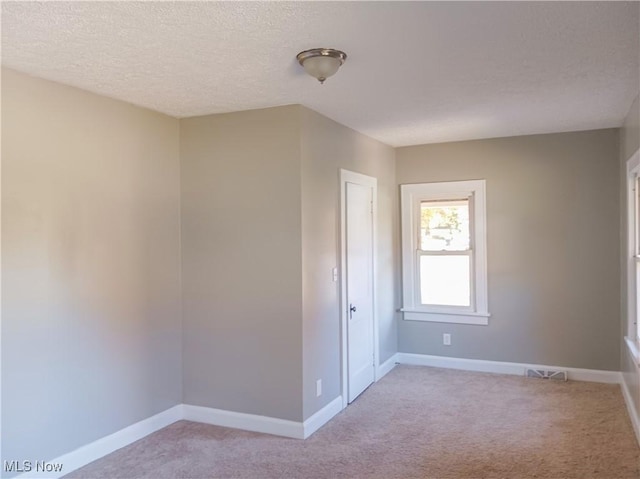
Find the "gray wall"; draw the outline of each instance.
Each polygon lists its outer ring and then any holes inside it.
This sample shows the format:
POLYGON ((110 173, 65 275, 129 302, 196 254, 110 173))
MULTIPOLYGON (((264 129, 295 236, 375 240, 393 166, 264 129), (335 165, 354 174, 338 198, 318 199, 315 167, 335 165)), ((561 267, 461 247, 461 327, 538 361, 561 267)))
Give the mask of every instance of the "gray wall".
POLYGON ((379 303, 381 360, 387 359, 397 351, 394 296, 397 287, 395 269, 395 187, 394 150, 301 106, 282 107, 181 120, 184 403, 301 421, 309 417, 340 394, 340 343, 338 285, 331 280, 331 269, 338 264, 339 168, 347 168, 379 178, 379 303), (315 379, 323 379, 323 395, 317 399, 315 394, 315 379))
POLYGON ((339 264, 339 233, 340 210, 339 168, 343 168, 378 178, 377 279, 380 363, 397 353, 397 333, 394 297, 398 289, 396 269, 397 259, 394 255, 397 250, 397 198, 395 192, 395 176, 394 149, 339 124, 309 109, 302 107, 302 223, 303 281, 304 416, 305 420, 340 394, 340 344, 339 283, 332 282, 331 269, 339 264), (321 397, 316 397, 316 379, 323 379, 323 392, 321 397))
POLYGON ((404 321, 399 322, 399 350, 405 352, 490 360, 548 364, 568 367, 619 370, 620 362, 619 314, 620 308, 618 130, 604 130, 494 139, 401 148, 397 150, 397 184, 476 179, 487 179, 488 276, 490 317, 488 326, 480 326, 404 321), (452 333, 452 346, 442 346, 443 332, 452 333))
POLYGON ((298 421, 302 420, 302 284, 300 161, 300 106, 283 107, 185 119, 180 121, 181 143, 183 317, 184 403, 298 421))
POLYGON ((123 103, 5 69, 2 74, 2 460, 44 460, 54 458, 182 402, 181 387, 179 248, 179 132, 177 120, 123 103))
MULTIPOLYGON (((622 329, 621 338, 627 334, 627 265, 627 237, 626 230, 627 226, 626 193, 626 162, 640 147, 640 96, 637 96, 630 109, 620 132, 620 164, 621 220, 622 227, 621 232, 621 295, 621 319, 622 329)), ((634 400, 637 413, 640 417, 640 370, 624 342, 621 348, 621 368, 624 380, 634 400)))

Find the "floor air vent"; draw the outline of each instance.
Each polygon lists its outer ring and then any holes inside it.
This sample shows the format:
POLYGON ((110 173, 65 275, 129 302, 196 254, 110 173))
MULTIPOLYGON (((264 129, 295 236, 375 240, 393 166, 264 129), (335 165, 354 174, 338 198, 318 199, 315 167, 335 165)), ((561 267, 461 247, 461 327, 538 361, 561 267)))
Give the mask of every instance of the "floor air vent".
POLYGON ((534 378, 549 379, 567 381, 568 379, 566 371, 554 370, 548 370, 527 368, 525 371, 525 376, 534 378))

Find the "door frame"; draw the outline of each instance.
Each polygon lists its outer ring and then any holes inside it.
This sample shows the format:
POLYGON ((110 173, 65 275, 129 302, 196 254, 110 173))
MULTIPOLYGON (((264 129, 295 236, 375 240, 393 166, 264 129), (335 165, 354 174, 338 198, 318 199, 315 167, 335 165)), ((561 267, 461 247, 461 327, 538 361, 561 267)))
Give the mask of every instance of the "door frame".
POLYGON ((372 288, 373 343, 374 359, 374 383, 377 379, 379 363, 379 337, 377 311, 377 178, 340 168, 340 290, 340 320, 341 342, 341 382, 342 410, 348 406, 348 367, 347 308, 346 245, 346 182, 367 186, 372 188, 372 288))

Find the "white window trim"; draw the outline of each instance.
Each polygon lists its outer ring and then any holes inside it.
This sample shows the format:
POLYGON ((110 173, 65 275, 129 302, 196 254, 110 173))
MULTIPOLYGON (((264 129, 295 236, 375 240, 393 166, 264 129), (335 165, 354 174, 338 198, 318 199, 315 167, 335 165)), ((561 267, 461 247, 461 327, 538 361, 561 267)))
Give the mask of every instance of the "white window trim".
POLYGON ((627 260, 627 324, 625 340, 629 350, 636 363, 640 365, 640 330, 637 324, 638 318, 637 304, 639 299, 637 293, 636 262, 638 262, 636 241, 640 240, 636 238, 639 225, 636 225, 636 211, 640 206, 636 200, 638 196, 634 193, 636 177, 640 175, 640 149, 627 161, 627 260))
POLYGON ((487 325, 489 316, 488 307, 486 232, 486 180, 481 180, 460 181, 401 185, 402 256, 403 300, 402 312, 405 320, 410 320, 481 325, 487 325), (440 306, 430 306, 422 305, 417 297, 418 278, 416 268, 415 254, 418 249, 417 213, 421 200, 441 200, 473 196, 473 247, 474 275, 472 286, 472 307, 440 306))

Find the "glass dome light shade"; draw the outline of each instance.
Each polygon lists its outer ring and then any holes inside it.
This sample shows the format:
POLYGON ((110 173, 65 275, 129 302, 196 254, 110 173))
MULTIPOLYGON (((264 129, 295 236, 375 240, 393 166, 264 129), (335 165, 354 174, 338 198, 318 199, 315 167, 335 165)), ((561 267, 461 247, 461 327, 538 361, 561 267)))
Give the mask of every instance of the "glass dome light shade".
POLYGON ((314 49, 302 52, 297 55, 299 62, 304 68, 307 73, 317 79, 322 83, 329 77, 335 74, 346 58, 346 54, 337 50, 329 49, 314 49))

